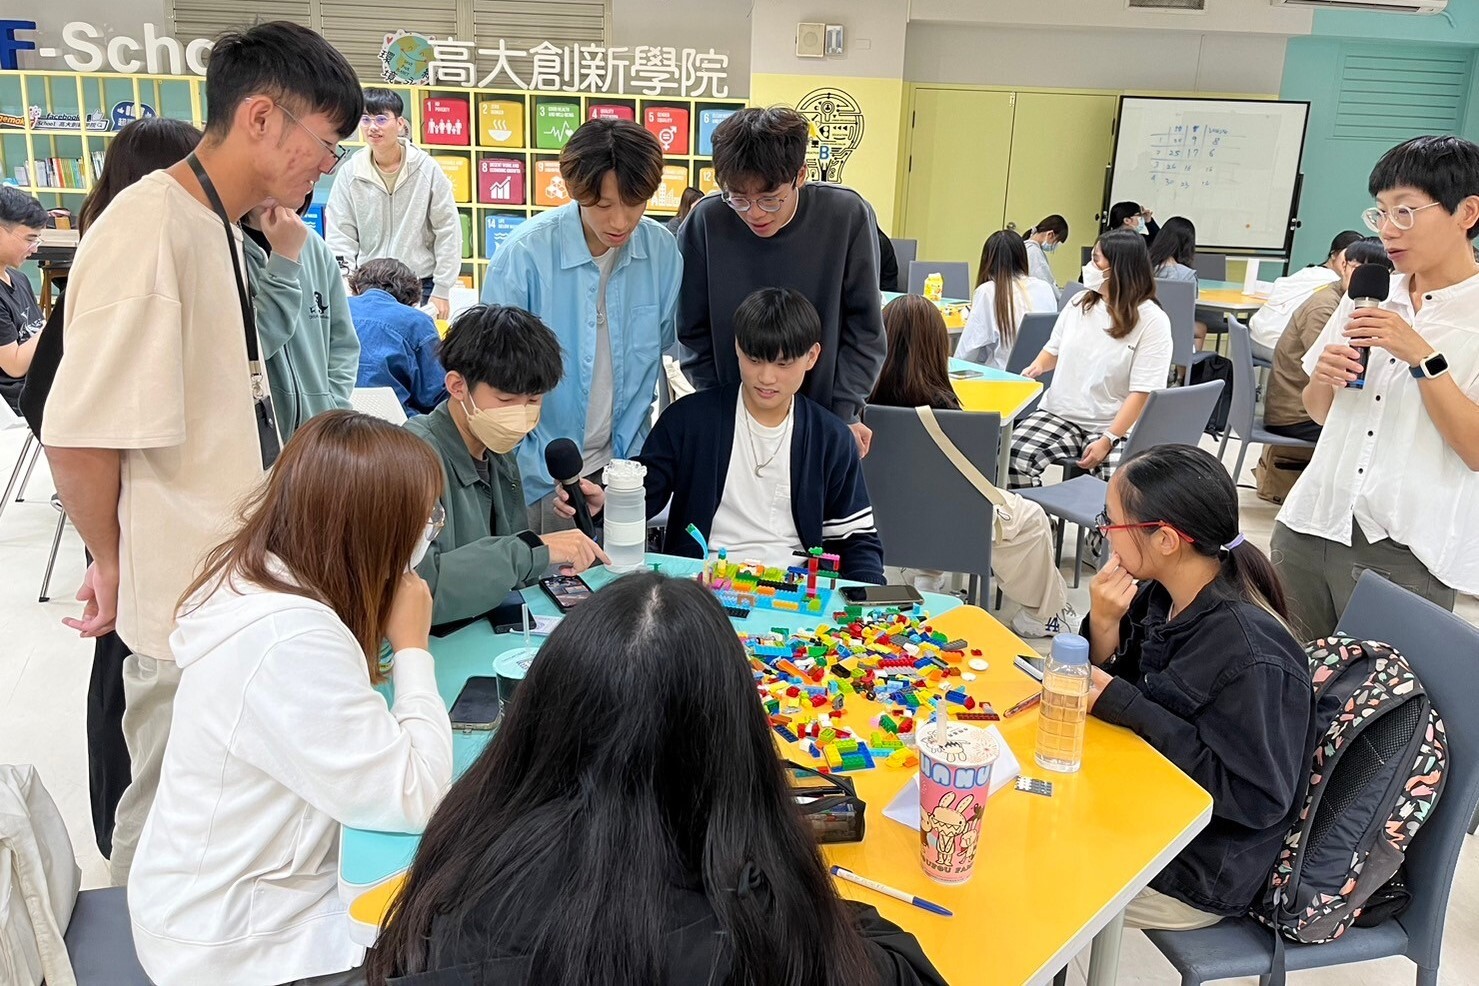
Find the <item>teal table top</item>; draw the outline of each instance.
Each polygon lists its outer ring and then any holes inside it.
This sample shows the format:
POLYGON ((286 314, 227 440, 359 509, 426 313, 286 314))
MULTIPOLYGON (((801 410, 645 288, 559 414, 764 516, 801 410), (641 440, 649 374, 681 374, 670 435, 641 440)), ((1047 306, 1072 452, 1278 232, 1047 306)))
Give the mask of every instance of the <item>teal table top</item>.
POLYGON ((949 371, 964 370, 977 371, 981 377, 973 378, 992 382, 1010 382, 1033 383, 1038 382, 1026 377, 993 367, 952 357, 949 360, 949 371))
MULTIPOLYGON (((438 689, 449 709, 469 677, 492 674, 493 660, 501 654, 525 646, 520 632, 495 634, 485 619, 442 638, 432 638, 430 648, 434 657, 438 689)), ((409 867, 419 841, 419 835, 390 833, 344 828, 341 836, 340 882, 351 887, 369 887, 409 867)), ((831 614, 844 605, 840 599, 825 600, 822 616, 757 609, 747 618, 733 620, 738 630, 759 633, 774 627, 801 628, 831 621, 831 614)), ((459 777, 487 745, 492 733, 453 731, 454 771, 459 777)), ((701 561, 649 553, 648 565, 658 565, 663 573, 677 577, 691 577, 701 570, 701 561)), ((558 616, 560 611, 538 585, 522 590, 532 615, 558 616)), ((925 594, 925 609, 934 616, 961 605, 955 596, 925 594)), ((594 590, 619 576, 597 566, 582 575, 594 590)), ((533 637, 530 644, 537 647, 543 638, 533 637)))

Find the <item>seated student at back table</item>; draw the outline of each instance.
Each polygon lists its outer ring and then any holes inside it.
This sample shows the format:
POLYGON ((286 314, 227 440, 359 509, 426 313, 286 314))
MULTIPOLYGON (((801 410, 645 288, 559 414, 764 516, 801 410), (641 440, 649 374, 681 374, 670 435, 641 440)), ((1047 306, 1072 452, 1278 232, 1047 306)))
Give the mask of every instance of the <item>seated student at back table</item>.
POLYGON ((1312 442, 1318 441, 1322 428, 1310 416, 1301 396, 1310 379, 1302 364, 1304 356, 1327 325, 1343 298, 1355 268, 1362 264, 1373 263, 1392 269, 1392 264, 1378 237, 1366 237, 1352 242, 1337 254, 1335 270, 1339 279, 1315 291, 1295 312, 1275 347, 1267 389, 1264 421, 1266 429, 1273 433, 1312 442))
MULTIPOLYGON (((1150 262, 1156 279, 1191 282, 1195 293, 1199 284, 1198 271, 1192 266, 1196 256, 1196 232, 1193 223, 1184 217, 1177 216, 1169 219, 1149 245, 1150 262)), ((1194 349, 1201 351, 1209 327, 1199 320, 1194 323, 1194 349)))
MULTIPOLYGON (((1077 626, 1078 616, 1068 603, 1065 583, 1055 563, 1053 530, 1042 507, 1010 491, 996 490, 1003 505, 994 508, 992 568, 1002 592, 1022 606, 1010 621, 1013 632, 1024 638, 1050 637, 1077 626)), ((948 376, 948 331, 939 308, 920 295, 902 295, 884 307, 884 321, 889 340, 889 354, 869 405, 915 408, 924 405, 939 410, 957 410, 961 407, 948 376)), ((922 591, 945 592, 944 572, 906 568, 906 579, 922 591)))
POLYGON ((1004 370, 1024 317, 1029 313, 1057 313, 1056 289, 1050 283, 1030 276, 1027 250, 1022 238, 1012 230, 1001 230, 989 236, 983 247, 969 314, 955 353, 957 358, 1004 370))
POLYGON ((672 497, 663 551, 675 555, 698 557, 700 547, 685 530, 693 523, 714 550, 725 548, 734 561, 757 561, 784 569, 795 563, 795 553, 819 546, 840 557, 842 576, 858 581, 883 584, 882 554, 855 441, 846 424, 797 391, 821 354, 821 321, 815 309, 798 290, 765 287, 746 298, 734 312, 733 327, 740 381, 690 395, 672 404, 658 420, 638 460, 646 466, 648 516, 655 516, 672 497))
POLYGON ((1215 456, 1192 446, 1160 445, 1125 461, 1109 482, 1106 510, 1098 522, 1112 554, 1090 585, 1091 610, 1083 629, 1091 644, 1090 712, 1107 722, 1131 728, 1212 796, 1212 821, 1125 909, 1128 927, 1191 931, 1246 912, 1263 890, 1301 800, 1315 740, 1314 700, 1307 659, 1290 631, 1283 585, 1271 562, 1240 533, 1237 488, 1215 456))
POLYGON ((820 361, 804 382, 805 395, 849 424, 862 454, 866 455, 870 433, 861 420, 862 409, 882 364, 887 345, 882 328, 877 220, 870 205, 853 189, 826 182, 808 183, 806 158, 811 122, 795 109, 783 107, 741 109, 724 120, 713 135, 714 167, 723 194, 702 199, 686 218, 678 237, 684 260, 676 337, 684 347, 683 370, 698 391, 739 383, 734 353, 733 315, 740 303, 760 287, 784 287, 798 289, 818 311, 822 325, 820 361))
POLYGON ((18 267, 38 249, 40 234, 47 224, 47 213, 37 200, 11 187, 0 186, 0 395, 18 412, 20 392, 39 340, 44 321, 29 279, 18 267))
POLYGON ((1147 243, 1154 240, 1158 234, 1160 227, 1154 220, 1152 210, 1132 201, 1122 201, 1112 205, 1109 218, 1104 232, 1112 232, 1118 230, 1125 230, 1146 237, 1147 243))
POLYGON ((549 636, 488 746, 448 794, 431 819, 368 968, 369 986, 585 986, 728 986, 945 986, 914 937, 880 916, 873 907, 840 898, 793 795, 733 626, 712 594, 693 581, 642 572, 619 578, 572 612, 549 636))
POLYGON ((1351 244, 1363 238, 1361 233, 1346 229, 1332 240, 1326 260, 1321 264, 1313 264, 1289 275, 1277 278, 1272 284, 1267 301, 1248 321, 1254 357, 1272 362, 1274 349, 1296 310, 1321 288, 1341 281, 1342 252, 1351 244))
POLYGON ((1311 461, 1278 514, 1270 546, 1289 583, 1294 614, 1310 638, 1331 632, 1363 569, 1370 568, 1451 611, 1458 593, 1479 594, 1479 433, 1479 268, 1470 243, 1479 231, 1479 145, 1453 136, 1412 138, 1387 152, 1372 171, 1367 188, 1378 203, 1362 217, 1380 236, 1397 271, 1387 299, 1379 307, 1358 309, 1346 298, 1305 357, 1304 368, 1312 378, 1303 395, 1307 411, 1324 429, 1311 461), (1370 349, 1364 388, 1348 387, 1360 369, 1360 349, 1370 349))
POLYGON ((445 372, 436 356, 440 340, 435 321, 417 306, 423 288, 408 266, 396 259, 380 258, 367 261, 350 276, 350 286, 354 293, 348 304, 361 343, 357 384, 360 388, 392 387, 408 417, 430 412, 446 397, 445 372))
POLYGON ((1041 473, 1049 464, 1065 459, 1076 459, 1078 467, 1106 478, 1117 464, 1124 441, 1142 413, 1150 392, 1166 386, 1173 351, 1169 319, 1155 300, 1155 287, 1146 247, 1139 236, 1122 230, 1102 234, 1085 269, 1085 289, 1060 313, 1048 344, 1023 374, 1033 378, 1054 369, 1053 385, 1046 391, 1040 408, 1026 417, 1014 431, 1011 447, 1009 486, 1041 486, 1041 473))
MULTIPOLYGON (((434 625, 480 617, 502 604, 510 591, 539 579, 552 564, 580 572, 607 557, 588 536, 576 529, 537 536, 529 530, 516 449, 539 420, 542 397, 558 383, 562 370, 560 347, 551 330, 530 313, 513 307, 478 305, 460 313, 439 348, 449 396, 429 414, 409 419, 404 426, 432 445, 442 459, 446 485, 441 498, 446 523, 416 570, 432 588, 434 625)), ((584 483, 589 494, 600 488, 584 483)))
POLYGON ((270 384, 279 433, 284 441, 308 419, 325 410, 350 407, 350 396, 357 378, 360 348, 337 261, 321 237, 312 232, 302 219, 312 201, 311 192, 295 211, 272 201, 250 210, 243 220, 245 262, 250 276, 256 323, 270 384))

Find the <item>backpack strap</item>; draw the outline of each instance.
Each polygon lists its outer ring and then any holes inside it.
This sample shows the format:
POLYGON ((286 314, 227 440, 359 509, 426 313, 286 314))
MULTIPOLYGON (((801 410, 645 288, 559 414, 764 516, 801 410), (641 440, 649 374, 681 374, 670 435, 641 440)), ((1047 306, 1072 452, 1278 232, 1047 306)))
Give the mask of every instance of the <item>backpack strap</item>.
POLYGON ((1003 513, 1010 514, 1011 510, 1004 495, 964 454, 943 431, 932 408, 928 406, 919 406, 914 409, 927 434, 951 463, 959 474, 993 505, 993 536, 1000 536, 1003 513))

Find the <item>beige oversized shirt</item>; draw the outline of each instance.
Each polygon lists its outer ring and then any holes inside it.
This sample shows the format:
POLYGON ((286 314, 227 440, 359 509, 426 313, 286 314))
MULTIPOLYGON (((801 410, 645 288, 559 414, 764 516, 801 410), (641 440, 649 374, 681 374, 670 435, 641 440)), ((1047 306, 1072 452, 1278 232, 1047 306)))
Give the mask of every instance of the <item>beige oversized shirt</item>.
POLYGON ((241 312, 221 219, 161 170, 120 193, 82 240, 69 276, 64 327, 65 352, 48 400, 42 438, 45 446, 118 449, 121 453, 118 633, 134 652, 157 659, 172 660, 168 644, 180 595, 195 576, 204 554, 230 531, 239 500, 256 487, 262 475, 241 312))

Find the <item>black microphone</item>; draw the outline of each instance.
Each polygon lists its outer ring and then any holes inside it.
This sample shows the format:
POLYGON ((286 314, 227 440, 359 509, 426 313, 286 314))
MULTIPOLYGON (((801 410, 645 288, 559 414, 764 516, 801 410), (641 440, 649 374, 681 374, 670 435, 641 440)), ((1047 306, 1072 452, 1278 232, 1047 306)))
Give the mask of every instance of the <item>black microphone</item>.
POLYGON ((578 529, 594 540, 595 530, 580 483, 583 464, 581 451, 570 438, 557 438, 548 444, 545 451, 546 466, 552 478, 564 488, 575 511, 575 522, 578 529))
MULTIPOLYGON (((1383 265, 1367 263, 1358 266, 1352 275, 1347 293, 1352 299, 1356 310, 1378 307, 1389 295, 1391 271, 1383 265)), ((1347 385, 1358 390, 1364 388, 1366 372, 1371 352, 1371 347, 1356 347, 1360 355, 1361 370, 1356 379, 1347 385)))

